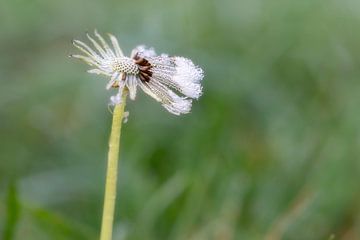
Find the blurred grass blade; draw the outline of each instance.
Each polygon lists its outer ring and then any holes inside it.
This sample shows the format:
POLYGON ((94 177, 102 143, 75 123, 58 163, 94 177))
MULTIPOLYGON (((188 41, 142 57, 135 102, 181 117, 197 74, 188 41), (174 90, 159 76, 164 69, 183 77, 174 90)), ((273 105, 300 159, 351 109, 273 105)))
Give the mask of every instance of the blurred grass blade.
POLYGON ((14 239, 15 234, 16 230, 16 226, 19 218, 20 212, 20 204, 18 198, 16 184, 13 182, 9 184, 6 202, 6 220, 3 235, 3 239, 6 240, 10 240, 14 239))
POLYGON ((63 239, 69 240, 73 239, 80 240, 87 240, 96 239, 95 233, 85 226, 77 223, 71 220, 66 219, 58 215, 43 209, 38 208, 34 209, 26 209, 30 211, 31 216, 34 218, 38 225, 52 237, 56 237, 56 239, 63 239))

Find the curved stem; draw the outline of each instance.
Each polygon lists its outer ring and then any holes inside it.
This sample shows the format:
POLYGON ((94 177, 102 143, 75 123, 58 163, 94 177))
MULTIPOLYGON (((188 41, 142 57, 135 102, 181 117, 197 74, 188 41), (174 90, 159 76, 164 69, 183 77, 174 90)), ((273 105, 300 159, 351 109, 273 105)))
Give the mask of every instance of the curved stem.
POLYGON ((113 223, 115 208, 116 193, 118 164, 119 157, 120 139, 122 122, 124 115, 124 110, 126 102, 126 96, 127 94, 125 90, 122 96, 122 100, 120 104, 115 105, 113 116, 109 145, 108 160, 106 177, 104 201, 102 221, 100 240, 112 240, 112 235, 113 223))

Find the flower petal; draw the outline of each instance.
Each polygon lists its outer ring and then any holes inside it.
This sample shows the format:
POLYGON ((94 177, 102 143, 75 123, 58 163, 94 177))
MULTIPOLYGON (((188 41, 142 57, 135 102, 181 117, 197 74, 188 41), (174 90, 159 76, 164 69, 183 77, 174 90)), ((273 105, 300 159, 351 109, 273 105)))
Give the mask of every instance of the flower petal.
POLYGON ((189 113, 191 108, 192 103, 191 99, 187 99, 183 97, 180 97, 177 95, 171 90, 159 82, 153 81, 149 81, 151 82, 143 82, 143 84, 147 87, 149 91, 144 91, 157 100, 161 102, 163 107, 164 107, 170 112, 176 115, 185 114, 185 113, 189 113), (151 94, 147 93, 151 91, 151 94), (153 96, 155 94, 156 98, 153 96))
POLYGON ((204 77, 203 70, 197 66, 195 66, 191 60, 183 57, 174 57, 175 61, 176 69, 176 74, 174 78, 174 80, 179 82, 184 81, 189 81, 195 83, 199 83, 203 78, 204 77))
POLYGON ((76 55, 70 55, 70 57, 79 59, 83 61, 89 65, 91 66, 95 66, 99 68, 100 68, 100 67, 99 63, 95 62, 92 58, 80 55, 74 54, 76 55))
POLYGON ((191 60, 181 57, 170 57, 163 55, 152 58, 149 58, 149 62, 153 65, 152 71, 153 73, 152 78, 170 87, 175 89, 183 94, 188 97, 196 99, 200 97, 202 93, 202 88, 200 82, 203 77, 203 73, 201 69, 193 64, 191 60))
POLYGON ((96 48, 103 58, 110 58, 110 57, 98 43, 87 33, 88 34, 86 34, 89 40, 91 41, 95 48, 96 48))
POLYGON ((91 69, 86 72, 99 75, 112 76, 107 72, 103 71, 99 69, 91 69))
POLYGON ((138 81, 140 81, 137 77, 137 76, 130 74, 128 74, 126 78, 126 85, 129 91, 129 96, 131 100, 135 100, 137 89, 138 81))
POLYGON ((94 32, 94 33, 97 38, 98 38, 106 52, 109 56, 114 57, 115 57, 115 55, 113 51, 112 51, 107 43, 97 31, 96 29, 94 32))
POLYGON ((135 57, 136 54, 138 54, 142 57, 148 58, 151 57, 155 57, 156 55, 156 53, 153 47, 148 48, 144 45, 140 45, 138 46, 132 50, 131 54, 131 58, 135 57))
POLYGON ((192 61, 186 58, 180 57, 174 57, 175 61, 176 71, 175 75, 172 77, 172 81, 178 84, 180 87, 182 93, 189 97, 197 99, 198 98, 202 95, 202 88, 200 82, 203 78, 204 77, 202 69, 194 65, 192 61))
POLYGON ((119 57, 123 57, 124 55, 120 47, 117 39, 112 34, 108 34, 114 48, 115 52, 118 58, 119 57))
POLYGON ((100 62, 102 59, 99 55, 88 46, 84 43, 78 40, 73 40, 73 42, 72 42, 74 46, 87 55, 95 61, 98 62, 100 62))

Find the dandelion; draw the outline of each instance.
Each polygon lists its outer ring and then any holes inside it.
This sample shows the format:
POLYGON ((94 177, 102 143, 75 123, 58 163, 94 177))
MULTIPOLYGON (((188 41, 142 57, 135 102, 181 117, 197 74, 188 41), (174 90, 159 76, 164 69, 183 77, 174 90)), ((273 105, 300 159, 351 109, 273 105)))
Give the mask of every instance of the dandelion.
POLYGON ((203 78, 203 73, 202 69, 194 65, 191 60, 181 57, 172 57, 165 54, 157 55, 153 48, 147 48, 144 46, 139 46, 132 50, 130 57, 124 56, 117 40, 113 35, 109 34, 112 49, 99 33, 95 31, 96 40, 87 34, 88 38, 93 45, 94 49, 82 42, 77 40, 73 40, 73 45, 86 55, 72 55, 70 56, 84 61, 94 68, 87 72, 106 76, 110 79, 106 87, 108 89, 115 88, 119 90, 116 95, 110 98, 111 104, 115 106, 114 110, 109 144, 108 161, 106 177, 104 203, 100 237, 100 240, 111 240, 115 207, 118 163, 119 157, 121 128, 123 120, 128 115, 124 112, 127 95, 128 93, 131 100, 135 100, 138 86, 147 94, 159 102, 171 113, 177 115, 189 113, 191 109, 193 99, 198 99, 202 93, 202 87, 200 83, 203 78))
POLYGON ((111 97, 111 103, 115 105, 120 103, 122 94, 126 88, 129 92, 130 99, 134 100, 137 92, 137 87, 139 87, 147 94, 159 102, 171 113, 178 115, 190 112, 192 104, 192 99, 197 99, 201 96, 202 92, 201 80, 203 79, 203 73, 202 69, 194 65, 192 61, 186 58, 177 56, 173 57, 166 54, 156 55, 154 48, 147 48, 143 45, 139 46, 132 50, 130 57, 124 56, 117 40, 113 35, 109 34, 113 49, 108 44, 100 34, 95 29, 95 33, 96 40, 88 34, 86 35, 96 50, 94 50, 84 43, 78 40, 73 41, 74 46, 86 55, 71 55, 72 57, 80 59, 95 68, 87 71, 90 73, 104 75, 110 78, 106 88, 118 88, 118 93, 111 97), (179 97, 173 90, 183 95, 179 97))

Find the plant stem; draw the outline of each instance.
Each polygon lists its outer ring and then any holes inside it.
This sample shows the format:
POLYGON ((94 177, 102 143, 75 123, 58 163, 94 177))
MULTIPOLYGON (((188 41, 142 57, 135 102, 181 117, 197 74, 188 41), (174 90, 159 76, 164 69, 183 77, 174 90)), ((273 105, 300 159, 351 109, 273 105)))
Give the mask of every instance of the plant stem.
POLYGON ((113 221, 114 217, 115 203, 116 198, 118 163, 119 157, 120 139, 122 122, 124 115, 124 110, 126 103, 126 98, 127 92, 123 91, 122 100, 120 104, 115 105, 113 116, 110 138, 109 143, 108 161, 106 177, 104 202, 100 240, 111 240, 112 238, 113 221))

